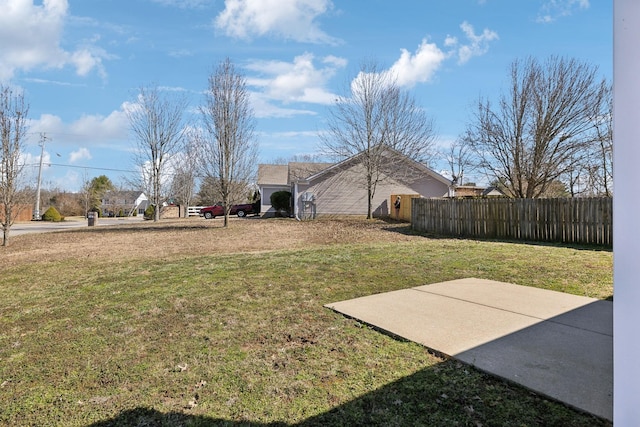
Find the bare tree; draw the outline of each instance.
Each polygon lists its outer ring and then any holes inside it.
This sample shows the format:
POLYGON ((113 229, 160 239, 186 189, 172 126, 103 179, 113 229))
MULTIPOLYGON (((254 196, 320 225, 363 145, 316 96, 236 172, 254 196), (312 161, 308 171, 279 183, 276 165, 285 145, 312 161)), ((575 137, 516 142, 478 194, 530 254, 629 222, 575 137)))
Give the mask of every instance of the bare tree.
POLYGON ((21 155, 24 147, 29 107, 26 103, 23 92, 16 92, 8 86, 0 85, 0 137, 1 141, 0 164, 0 221, 3 231, 3 246, 8 246, 10 229, 19 213, 20 205, 24 201, 19 190, 20 177, 24 168, 24 164, 21 160, 21 155))
POLYGON ((592 195, 601 195, 609 197, 613 195, 613 105, 612 87, 609 83, 603 82, 601 84, 602 89, 599 93, 598 101, 593 107, 593 120, 595 131, 596 141, 587 163, 588 167, 588 180, 587 191, 592 195))
POLYGON ((405 156, 426 164, 433 156, 433 147, 435 140, 434 123, 416 103, 412 96, 398 86, 395 77, 388 72, 380 70, 376 62, 365 62, 361 67, 359 74, 351 83, 348 97, 338 98, 329 113, 327 131, 320 134, 323 152, 327 155, 342 160, 358 154, 364 171, 360 184, 368 193, 367 219, 371 219, 373 211, 372 203, 377 185, 388 177, 408 179, 412 179, 403 163, 405 156))
POLYGON ((199 161, 198 152, 198 137, 194 130, 188 132, 185 138, 185 143, 182 150, 175 158, 173 166, 174 170, 171 185, 171 194, 177 198, 179 204, 187 207, 191 204, 194 197, 198 172, 199 161))
POLYGON ((168 185, 167 167, 171 158, 179 151, 184 136, 183 115, 187 105, 187 100, 184 96, 165 94, 161 93, 157 87, 141 87, 135 104, 127 110, 127 114, 131 130, 137 141, 137 148, 135 161, 141 172, 142 187, 146 189, 155 208, 154 213, 154 221, 158 221, 160 216, 160 208, 166 197, 165 190, 168 185))
POLYGON ((317 153, 311 154, 295 154, 289 157, 278 157, 272 160, 268 163, 275 165, 286 165, 290 163, 322 163, 326 161, 321 154, 317 153))
POLYGON ((569 172, 576 162, 580 162, 588 152, 594 140, 594 126, 591 106, 598 101, 602 88, 595 79, 597 68, 570 58, 551 57, 543 64, 532 58, 523 61, 515 61, 511 67, 511 80, 509 90, 500 96, 497 108, 493 108, 489 100, 479 99, 474 121, 469 127, 470 141, 480 160, 480 166, 497 180, 505 184, 505 190, 515 197, 532 198, 544 195, 549 185, 569 172))
POLYGON ((209 77, 204 103, 200 108, 204 129, 201 146, 202 166, 205 178, 210 178, 217 191, 225 208, 224 227, 228 227, 229 213, 232 205, 247 200, 251 181, 255 174, 255 167, 257 159, 257 144, 254 137, 254 117, 244 76, 239 73, 230 59, 226 58, 209 77))
POLYGON ((613 193, 613 101, 611 84, 602 79, 597 96, 590 108, 590 119, 593 126, 593 140, 590 146, 582 152, 578 153, 570 159, 565 172, 560 179, 566 186, 571 197, 582 196, 602 196, 611 197, 613 193))
POLYGON ((446 161, 449 167, 449 171, 451 175, 452 185, 465 185, 468 180, 468 174, 472 172, 476 168, 475 154, 469 144, 467 139, 464 136, 459 138, 448 147, 442 151, 441 155, 446 161))

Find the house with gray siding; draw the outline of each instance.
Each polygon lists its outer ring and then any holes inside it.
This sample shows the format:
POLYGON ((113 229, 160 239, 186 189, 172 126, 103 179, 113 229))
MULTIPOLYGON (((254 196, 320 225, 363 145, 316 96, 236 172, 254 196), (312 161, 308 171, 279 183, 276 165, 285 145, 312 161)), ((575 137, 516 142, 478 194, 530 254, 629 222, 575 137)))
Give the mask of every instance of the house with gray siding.
POLYGON ((258 167, 258 177, 257 181, 261 198, 261 207, 260 212, 264 214, 274 213, 270 200, 272 194, 279 191, 290 191, 291 187, 289 179, 288 165, 282 165, 260 164, 258 167))
MULTIPOLYGON (((293 201, 293 214, 300 219, 311 219, 320 216, 346 215, 367 216, 367 189, 363 182, 364 170, 361 153, 338 163, 290 163, 286 165, 259 165, 258 184, 262 198, 262 213, 268 215, 273 210, 270 204, 270 195, 277 191, 285 190, 291 192, 293 201)), ((451 191, 451 181, 422 164, 404 156, 397 160, 398 153, 394 151, 393 171, 383 169, 373 197, 373 214, 379 217, 388 216, 393 208, 390 204, 389 197, 394 194, 415 195, 428 198, 442 197, 451 191)))
POLYGON ((143 215, 145 210, 150 204, 150 202, 145 194, 139 191, 109 191, 104 194, 100 208, 103 216, 118 216, 121 212, 125 216, 132 216, 134 213, 143 215))

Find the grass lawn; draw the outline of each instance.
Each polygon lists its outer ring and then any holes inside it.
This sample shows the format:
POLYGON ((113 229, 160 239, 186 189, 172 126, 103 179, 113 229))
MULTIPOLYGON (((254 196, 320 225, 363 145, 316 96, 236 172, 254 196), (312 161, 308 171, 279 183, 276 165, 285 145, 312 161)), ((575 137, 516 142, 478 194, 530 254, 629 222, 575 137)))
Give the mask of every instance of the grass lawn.
POLYGON ((486 375, 460 363, 436 357, 417 344, 396 340, 322 307, 325 303, 464 277, 485 278, 600 298, 612 298, 612 255, 611 251, 561 246, 430 238, 412 234, 405 224, 356 221, 237 220, 224 230, 219 220, 193 219, 127 226, 94 227, 62 232, 14 237, 9 248, 0 248, 0 426, 292 425, 559 426, 601 426, 610 424, 486 375))

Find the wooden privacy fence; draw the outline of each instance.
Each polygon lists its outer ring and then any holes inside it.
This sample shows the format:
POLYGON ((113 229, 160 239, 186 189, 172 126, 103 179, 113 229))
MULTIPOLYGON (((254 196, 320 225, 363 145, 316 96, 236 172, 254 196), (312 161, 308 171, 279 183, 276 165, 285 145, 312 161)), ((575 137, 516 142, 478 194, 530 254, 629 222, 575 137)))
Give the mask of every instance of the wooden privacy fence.
MULTIPOLYGON (((13 220, 17 222, 24 222, 32 220, 33 213, 32 212, 32 206, 30 205, 20 204, 13 207, 13 220)), ((0 221, 4 221, 5 210, 4 205, 0 203, 0 221)))
POLYGON ((413 199, 411 223, 414 230, 442 235, 471 237, 588 244, 612 246, 612 198, 597 198, 520 199, 413 199))

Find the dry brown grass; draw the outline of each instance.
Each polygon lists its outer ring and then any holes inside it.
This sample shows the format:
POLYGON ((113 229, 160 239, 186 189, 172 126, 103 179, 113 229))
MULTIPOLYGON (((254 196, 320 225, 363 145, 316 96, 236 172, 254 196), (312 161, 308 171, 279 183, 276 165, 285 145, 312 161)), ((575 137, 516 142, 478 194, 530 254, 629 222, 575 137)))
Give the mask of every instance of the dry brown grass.
POLYGON ((408 241, 419 237, 405 234, 408 229, 408 224, 343 219, 308 222, 300 222, 290 219, 254 219, 232 220, 228 228, 223 228, 221 220, 190 219, 163 220, 157 223, 143 221, 138 224, 105 226, 74 229, 58 232, 22 235, 12 238, 10 247, 2 249, 7 265, 17 265, 41 260, 58 261, 68 259, 100 258, 106 261, 115 261, 125 259, 155 259, 179 255, 189 256, 206 254, 211 252, 222 253, 257 252, 306 248, 336 244, 352 244, 408 241))

